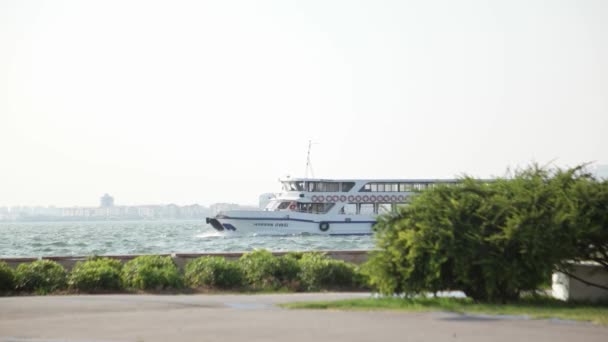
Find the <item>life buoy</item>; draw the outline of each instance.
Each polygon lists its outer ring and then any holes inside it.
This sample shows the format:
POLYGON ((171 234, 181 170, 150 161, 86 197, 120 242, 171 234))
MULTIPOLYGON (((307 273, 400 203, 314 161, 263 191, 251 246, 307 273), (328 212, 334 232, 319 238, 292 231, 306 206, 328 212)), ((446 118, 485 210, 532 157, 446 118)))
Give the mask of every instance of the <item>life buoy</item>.
POLYGON ((345 195, 341 195, 340 197, 340 201, 343 202, 347 201, 346 200, 346 196, 345 195))
POLYGON ((375 195, 371 195, 369 198, 371 202, 375 202, 376 200, 376 196, 375 195))
POLYGON ((328 222, 321 222, 320 221, 319 226, 320 231, 326 232, 325 231, 329 230, 330 227, 328 222))
POLYGON ((339 198, 339 196, 335 195, 334 195, 332 199, 334 202, 338 202, 339 198))
POLYGON ((317 196, 315 195, 314 194, 311 198, 312 203, 313 202, 317 202, 318 200, 317 196))
POLYGON ((404 200, 404 196, 403 195, 399 195, 398 197, 398 201, 401 202, 405 201, 404 200))
POLYGON ((317 197, 318 201, 320 202, 324 202, 324 197, 325 196, 321 195, 317 197))
POLYGON ((387 195, 386 194, 383 198, 384 202, 389 202, 390 201, 390 197, 387 195))
POLYGON ((353 195, 349 195, 348 197, 348 201, 351 202, 353 202, 355 198, 353 195))
POLYGON ((394 195, 392 195, 390 199, 391 199, 391 202, 396 202, 397 197, 394 195))
POLYGON ((357 195, 355 198, 356 203, 357 202, 361 202, 361 196, 357 195))
POLYGON ((362 201, 364 202, 368 202, 369 200, 369 196, 365 195, 362 197, 362 201))
POLYGON ((291 210, 295 210, 296 209, 296 205, 297 204, 293 203, 289 205, 289 209, 291 210))

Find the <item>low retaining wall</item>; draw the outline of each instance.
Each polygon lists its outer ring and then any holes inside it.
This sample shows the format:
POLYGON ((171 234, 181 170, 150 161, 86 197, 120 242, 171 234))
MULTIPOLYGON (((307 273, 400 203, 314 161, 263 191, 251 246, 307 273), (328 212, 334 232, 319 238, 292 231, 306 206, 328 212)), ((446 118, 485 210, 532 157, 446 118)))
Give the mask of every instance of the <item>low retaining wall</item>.
MULTIPOLYGON (((57 262, 69 271, 77 262, 86 260, 88 256, 47 256, 36 258, 27 257, 19 258, 0 258, 0 261, 4 261, 10 266, 14 268, 23 263, 29 263, 38 260, 52 260, 57 262)), ((228 260, 235 260, 241 257, 245 252, 231 252, 229 253, 184 253, 162 254, 155 254, 157 255, 173 257, 173 259, 180 268, 183 268, 188 261, 204 256, 218 256, 226 258, 228 260)), ((369 250, 348 250, 346 251, 318 251, 326 254, 329 257, 338 260, 342 260, 356 264, 360 264, 367 261, 369 250)), ((119 260, 124 263, 141 255, 103 255, 103 257, 119 260)), ((272 252, 273 255, 280 256, 287 254, 289 252, 272 252)), ((303 251, 305 253, 311 251, 303 251)))
MULTIPOLYGON (((600 301, 608 300, 608 290, 588 285, 578 280, 563 273, 554 273, 552 277, 552 293, 555 298, 566 301, 600 301)), ((592 262, 583 262, 572 265, 570 273, 576 277, 592 283, 601 285, 608 286, 608 272, 602 265, 592 262)))

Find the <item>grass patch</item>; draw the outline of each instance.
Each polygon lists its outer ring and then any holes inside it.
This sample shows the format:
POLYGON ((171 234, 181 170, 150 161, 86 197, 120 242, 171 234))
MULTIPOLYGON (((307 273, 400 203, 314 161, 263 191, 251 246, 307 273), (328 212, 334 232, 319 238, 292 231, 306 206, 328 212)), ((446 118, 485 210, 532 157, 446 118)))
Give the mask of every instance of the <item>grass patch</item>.
POLYGON ((535 319, 548 319, 552 318, 581 321, 589 321, 597 324, 608 325, 608 304, 568 303, 548 298, 529 298, 516 303, 500 304, 494 304, 476 303, 467 298, 416 298, 412 299, 394 298, 365 298, 334 301, 314 302, 303 302, 283 304, 282 307, 293 309, 323 309, 346 310, 394 310, 415 312, 426 311, 443 311, 461 313, 525 316, 535 319))

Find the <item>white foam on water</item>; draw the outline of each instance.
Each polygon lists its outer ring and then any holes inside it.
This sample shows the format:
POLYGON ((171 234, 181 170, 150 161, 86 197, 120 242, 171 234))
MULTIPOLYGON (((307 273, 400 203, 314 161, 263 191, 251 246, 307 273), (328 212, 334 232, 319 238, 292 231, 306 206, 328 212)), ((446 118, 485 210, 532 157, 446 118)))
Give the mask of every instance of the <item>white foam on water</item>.
POLYGON ((204 239, 208 238, 212 238, 223 237, 224 235, 224 234, 218 231, 208 231, 210 232, 206 232, 199 234, 195 235, 196 238, 204 239))

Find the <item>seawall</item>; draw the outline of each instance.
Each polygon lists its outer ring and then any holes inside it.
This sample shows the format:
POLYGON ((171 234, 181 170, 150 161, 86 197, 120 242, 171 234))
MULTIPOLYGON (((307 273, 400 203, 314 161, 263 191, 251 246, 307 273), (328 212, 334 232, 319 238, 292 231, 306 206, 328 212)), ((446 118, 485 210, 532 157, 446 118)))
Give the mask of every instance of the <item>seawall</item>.
MULTIPOLYGON (((85 256, 46 256, 44 257, 26 257, 0 258, 0 261, 4 261, 10 266, 14 268, 23 263, 29 263, 38 260, 52 260, 57 262, 69 271, 78 261, 84 261, 89 257, 85 256)), ((183 268, 188 261, 205 256, 216 256, 223 257, 228 260, 235 260, 241 257, 245 252, 229 252, 227 253, 187 253, 155 254, 163 256, 170 256, 180 268, 183 268)), ((329 257, 338 260, 342 260, 356 264, 360 264, 366 261, 370 250, 352 250, 334 251, 330 250, 328 251, 314 251, 324 253, 329 257)), ((131 255, 103 255, 103 257, 119 260, 123 263, 142 255, 136 254, 131 255)), ((276 256, 281 256, 290 252, 271 252, 276 256)), ((304 253, 313 251, 302 251, 304 253)))

